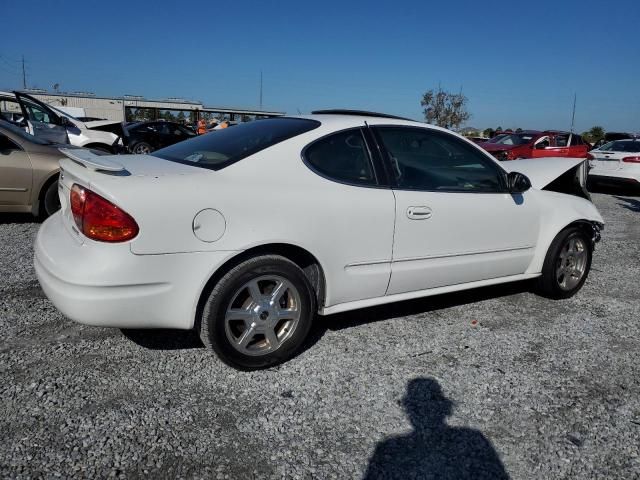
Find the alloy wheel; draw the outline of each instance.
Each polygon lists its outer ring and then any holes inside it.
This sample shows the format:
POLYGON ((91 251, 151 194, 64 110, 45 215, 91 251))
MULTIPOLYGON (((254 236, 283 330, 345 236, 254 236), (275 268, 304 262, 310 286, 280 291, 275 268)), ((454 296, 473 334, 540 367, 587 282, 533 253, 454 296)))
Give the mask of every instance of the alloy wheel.
POLYGON ((257 356, 271 353, 279 349, 285 341, 291 337, 299 322, 301 314, 301 302, 299 293, 292 283, 283 277, 275 275, 268 275, 255 278, 247 282, 236 291, 228 305, 225 315, 225 330, 228 340, 236 350, 246 355, 257 356))
POLYGON ((581 238, 570 236, 565 242, 559 253, 556 266, 556 279, 560 288, 566 291, 571 290, 577 286, 584 276, 586 269, 588 255, 587 254, 587 246, 581 238))

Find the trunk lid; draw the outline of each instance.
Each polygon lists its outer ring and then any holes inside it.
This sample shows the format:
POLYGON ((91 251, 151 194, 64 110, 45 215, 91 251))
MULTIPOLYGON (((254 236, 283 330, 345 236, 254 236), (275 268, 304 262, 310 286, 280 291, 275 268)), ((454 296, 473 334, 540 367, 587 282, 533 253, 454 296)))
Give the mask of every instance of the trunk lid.
POLYGON ((595 158, 590 161, 591 166, 603 170, 618 170, 621 166, 621 161, 624 156, 630 156, 631 154, 624 152, 620 152, 596 150, 593 150, 589 153, 595 158))
MULTIPOLYGON (((146 155, 97 155, 88 150, 60 148, 60 152, 65 156, 60 161, 59 194, 64 225, 81 244, 88 240, 77 229, 70 207, 70 193, 74 183, 91 190, 130 214, 139 223, 141 230, 139 237, 143 236, 146 221, 151 217, 150 212, 165 211, 170 217, 186 199, 184 192, 198 188, 198 182, 202 181, 206 185, 210 185, 216 176, 214 171, 194 167, 146 155)), ((132 239, 132 251, 137 251, 133 246, 139 239, 132 239)), ((139 249, 139 253, 148 253, 147 248, 139 249)), ((190 227, 192 218, 187 218, 190 227)))

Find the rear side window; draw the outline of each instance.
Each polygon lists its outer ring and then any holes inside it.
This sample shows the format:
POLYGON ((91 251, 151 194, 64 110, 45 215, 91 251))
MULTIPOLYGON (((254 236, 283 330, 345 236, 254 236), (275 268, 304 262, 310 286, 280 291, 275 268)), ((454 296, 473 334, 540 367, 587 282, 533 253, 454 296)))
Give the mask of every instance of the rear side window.
POLYGON ((180 163, 215 170, 219 170, 234 163, 269 147, 318 127, 321 123, 314 120, 282 117, 244 123, 227 129, 216 130, 153 152, 153 156, 180 163))
POLYGON ((303 154, 305 160, 308 166, 321 175, 337 182, 360 185, 377 185, 368 151, 360 128, 336 133, 318 140, 307 147, 303 154))
POLYGON ((567 147, 567 146, 569 135, 563 134, 559 134, 561 135, 557 135, 555 139, 557 148, 558 147, 567 147))
POLYGON ((570 146, 584 145, 582 138, 578 135, 573 134, 571 137, 570 144, 570 146))

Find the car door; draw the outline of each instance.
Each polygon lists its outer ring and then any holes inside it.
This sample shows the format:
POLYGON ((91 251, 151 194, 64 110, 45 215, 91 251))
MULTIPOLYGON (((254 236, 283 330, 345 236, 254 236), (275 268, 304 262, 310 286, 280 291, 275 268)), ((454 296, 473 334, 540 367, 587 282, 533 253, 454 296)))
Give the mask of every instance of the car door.
POLYGON ((531 158, 539 158, 551 156, 547 153, 549 148, 551 147, 551 137, 548 135, 544 135, 535 140, 533 146, 531 154, 531 158))
POLYGON ((532 195, 528 193, 513 195, 507 193, 505 173, 496 163, 476 147, 451 134, 433 129, 414 127, 380 126, 373 129, 382 148, 394 182, 396 213, 391 277, 387 295, 515 275, 524 273, 532 259, 539 228, 538 208, 532 195))
POLYGON ((588 147, 585 143, 580 135, 575 134, 571 133, 569 141, 569 147, 567 156, 573 158, 586 158, 588 153, 588 147))
POLYGON ((327 282, 327 303, 333 305, 369 298, 384 297, 390 280, 395 210, 394 195, 388 184, 378 156, 373 154, 365 138, 370 135, 364 128, 350 128, 323 136, 305 147, 302 152, 304 162, 317 178, 307 185, 303 198, 297 200, 297 208, 307 212, 321 232, 314 240, 316 244, 319 257, 324 259, 325 276, 331 280, 327 282))
POLYGON ((0 205, 26 205, 30 204, 30 193, 32 186, 32 167, 30 159, 28 155, 19 145, 2 133, 0 133, 0 205))
POLYGON ((23 94, 15 93, 16 97, 20 104, 28 126, 29 133, 37 137, 51 142, 64 144, 69 143, 68 133, 61 117, 43 103, 36 100, 32 97, 23 94))
POLYGON ((558 157, 569 157, 569 148, 570 134, 566 133, 559 133, 552 137, 552 142, 551 146, 546 149, 548 154, 547 156, 558 157))

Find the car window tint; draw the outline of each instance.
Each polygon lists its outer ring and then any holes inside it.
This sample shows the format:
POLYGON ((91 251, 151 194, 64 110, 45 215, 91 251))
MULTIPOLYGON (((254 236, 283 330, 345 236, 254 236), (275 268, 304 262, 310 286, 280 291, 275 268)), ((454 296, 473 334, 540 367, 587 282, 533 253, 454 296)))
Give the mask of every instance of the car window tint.
POLYGON ((29 120, 38 122, 47 123, 55 123, 55 120, 51 117, 49 113, 38 105, 22 100, 27 112, 29 120))
POLYGON ((224 168, 240 160, 269 147, 318 127, 320 122, 308 119, 281 117, 262 120, 258 122, 251 122, 243 123, 233 127, 219 130, 192 138, 153 152, 153 156, 194 166, 216 170, 224 168))
POLYGON ((391 127, 378 127, 376 130, 389 156, 397 184, 400 189, 440 191, 481 192, 499 192, 504 191, 503 177, 504 173, 494 162, 487 158, 473 146, 447 133, 421 128, 391 127))
POLYGON ((367 148, 360 128, 341 132, 325 137, 309 145, 304 152, 304 156, 309 166, 318 173, 330 179, 351 184, 368 185, 375 185, 376 183, 367 148))
POLYGON ((160 123, 155 125, 156 130, 159 134, 168 135, 172 133, 171 129, 169 125, 165 123, 160 123))
POLYGON ((568 142, 568 135, 562 134, 561 135, 557 135, 555 138, 557 148, 558 147, 566 147, 568 142))
POLYGON ((571 137, 570 144, 570 146, 583 145, 583 143, 582 138, 578 135, 573 134, 571 137))
POLYGON ((611 151, 626 152, 630 152, 635 153, 640 152, 640 141, 615 141, 600 148, 600 150, 611 151))

